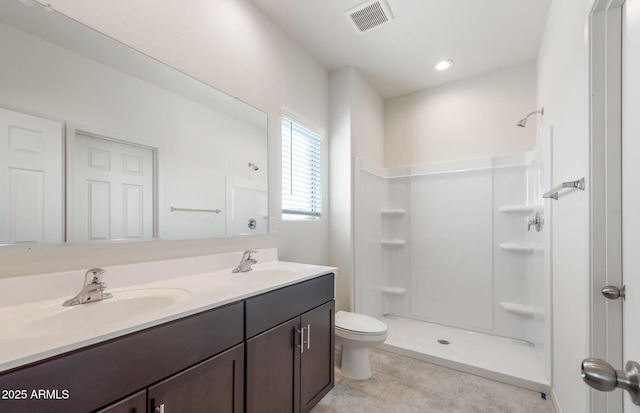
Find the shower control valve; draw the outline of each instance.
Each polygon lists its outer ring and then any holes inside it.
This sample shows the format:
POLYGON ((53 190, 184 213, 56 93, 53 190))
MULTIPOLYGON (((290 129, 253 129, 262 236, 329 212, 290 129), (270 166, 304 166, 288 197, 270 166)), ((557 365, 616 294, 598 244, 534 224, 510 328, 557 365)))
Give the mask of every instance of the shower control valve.
POLYGON ((534 226, 537 232, 540 232, 544 221, 541 216, 540 213, 536 213, 534 218, 530 219, 528 222, 527 231, 530 231, 532 225, 533 226, 534 226))

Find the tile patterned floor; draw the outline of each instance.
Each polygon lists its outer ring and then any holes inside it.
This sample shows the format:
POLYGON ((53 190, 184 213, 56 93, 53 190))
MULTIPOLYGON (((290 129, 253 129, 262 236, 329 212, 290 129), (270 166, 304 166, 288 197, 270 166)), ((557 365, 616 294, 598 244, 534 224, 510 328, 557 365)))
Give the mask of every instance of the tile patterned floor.
POLYGON ((552 400, 543 400, 539 393, 512 386, 454 370, 449 369, 374 348, 371 352, 372 379, 365 381, 354 381, 341 376, 339 367, 336 371, 336 384, 334 388, 310 413, 480 413, 556 413, 552 400))

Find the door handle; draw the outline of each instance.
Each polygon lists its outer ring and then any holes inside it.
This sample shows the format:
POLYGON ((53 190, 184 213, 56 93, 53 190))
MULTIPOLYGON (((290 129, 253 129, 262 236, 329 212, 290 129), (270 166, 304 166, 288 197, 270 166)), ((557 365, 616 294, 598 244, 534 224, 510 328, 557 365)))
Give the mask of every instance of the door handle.
POLYGON ((589 358, 582 361, 582 379, 591 387, 600 391, 611 391, 617 388, 620 388, 629 392, 632 402, 636 405, 640 405, 640 364, 634 361, 627 361, 624 371, 616 370, 608 363, 603 360, 595 358, 589 358))
POLYGON ((617 299, 621 297, 622 297, 624 301, 626 298, 626 286, 624 286, 620 289, 614 286, 606 286, 601 289, 601 292, 604 297, 608 299, 617 299))

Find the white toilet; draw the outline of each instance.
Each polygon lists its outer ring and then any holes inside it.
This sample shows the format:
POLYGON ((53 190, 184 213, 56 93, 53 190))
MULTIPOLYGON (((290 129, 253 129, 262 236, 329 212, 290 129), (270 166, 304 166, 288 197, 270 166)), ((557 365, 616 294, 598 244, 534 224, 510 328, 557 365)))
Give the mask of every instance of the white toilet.
POLYGON ((343 311, 338 311, 335 316, 335 341, 336 347, 342 349, 342 375, 348 378, 358 380, 364 380, 371 377, 371 371, 369 357, 369 348, 383 343, 387 337, 387 325, 381 321, 366 315, 343 311))

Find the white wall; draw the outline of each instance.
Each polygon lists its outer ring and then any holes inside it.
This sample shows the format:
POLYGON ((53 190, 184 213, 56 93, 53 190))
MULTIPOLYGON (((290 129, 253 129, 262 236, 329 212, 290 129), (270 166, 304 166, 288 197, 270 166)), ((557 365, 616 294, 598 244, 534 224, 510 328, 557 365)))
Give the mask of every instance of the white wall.
POLYGON ((534 147, 536 139, 536 119, 530 119, 527 128, 519 128, 515 124, 529 112, 539 109, 536 104, 536 68, 534 62, 526 65, 510 68, 428 89, 386 101, 384 116, 385 139, 384 154, 386 167, 392 167, 495 156, 526 152, 534 147))
POLYGON ((339 275, 337 279, 336 308, 340 310, 350 310, 352 305, 353 267, 353 239, 351 219, 352 215, 351 144, 351 103, 350 88, 351 68, 346 68, 330 73, 330 127, 329 134, 330 138, 329 147, 330 160, 329 197, 330 202, 329 221, 329 264, 339 268, 339 275))
POLYGON ((353 156, 370 161, 377 165, 383 165, 384 159, 384 103, 382 99, 369 83, 367 82, 357 70, 353 70, 352 83, 352 115, 352 144, 353 156))
POLYGON ((353 308, 354 249, 353 228, 353 205, 354 201, 353 182, 353 156, 358 157, 378 163, 382 161, 384 136, 383 125, 383 100, 354 67, 347 67, 330 73, 330 104, 331 108, 330 123, 330 199, 329 264, 339 267, 337 302, 337 309, 349 310, 353 308))
MULTIPOLYGON (((538 104, 545 107, 545 114, 542 120, 541 133, 545 133, 553 125, 552 185, 588 176, 589 150, 588 109, 589 105, 588 76, 588 48, 586 30, 591 0, 554 0, 551 5, 538 59, 538 104)), ((556 401, 561 413, 583 413, 588 411, 588 388, 581 379, 580 366, 583 358, 588 357, 589 276, 588 261, 589 215, 589 184, 587 180, 587 191, 569 191, 552 204, 550 228, 552 232, 553 350, 553 364, 552 383, 556 401)))
MULTIPOLYGON (((266 112, 269 118, 269 209, 272 216, 280 217, 280 143, 280 110, 286 106, 327 130, 328 120, 328 74, 313 58, 287 37, 248 0, 202 1, 191 2, 187 8, 180 2, 147 0, 132 2, 121 0, 97 3, 78 2, 71 0, 50 0, 52 7, 127 44, 199 79, 266 112)), ((287 223, 278 222, 278 232, 274 235, 225 239, 208 239, 196 241, 158 241, 143 243, 110 244, 4 249, 0 251, 1 271, 4 276, 21 275, 184 256, 275 246, 281 247, 281 258, 326 264, 328 260, 328 224, 325 218, 319 221, 287 223)))

